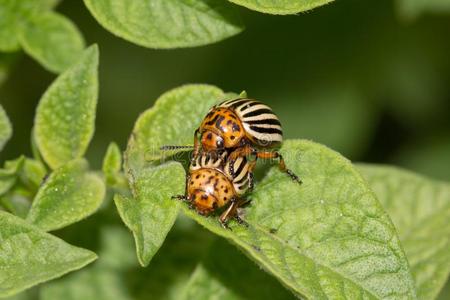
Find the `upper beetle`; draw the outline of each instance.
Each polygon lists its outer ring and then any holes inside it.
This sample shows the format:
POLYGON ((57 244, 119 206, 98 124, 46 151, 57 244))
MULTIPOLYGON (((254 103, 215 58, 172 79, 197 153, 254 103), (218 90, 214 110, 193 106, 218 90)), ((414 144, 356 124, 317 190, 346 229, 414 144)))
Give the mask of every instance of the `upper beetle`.
POLYGON ((242 156, 253 155, 255 159, 260 158, 270 159, 275 158, 279 158, 279 165, 280 169, 288 174, 295 181, 301 182, 299 179, 291 170, 287 169, 284 161, 280 153, 269 149, 280 145, 283 139, 283 134, 281 124, 278 118, 270 107, 256 100, 245 98, 239 98, 225 101, 211 108, 194 134, 194 147, 193 158, 197 156, 200 150, 221 152, 225 150, 231 152, 228 159, 232 161, 242 156))

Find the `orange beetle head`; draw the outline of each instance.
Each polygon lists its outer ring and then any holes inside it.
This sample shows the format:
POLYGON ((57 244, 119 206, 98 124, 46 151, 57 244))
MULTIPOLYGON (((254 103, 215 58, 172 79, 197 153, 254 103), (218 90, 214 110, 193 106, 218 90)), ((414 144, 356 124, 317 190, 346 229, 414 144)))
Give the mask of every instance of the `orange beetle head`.
POLYGON ((201 143, 204 150, 209 151, 220 150, 224 148, 224 141, 223 137, 213 131, 207 130, 207 131, 203 132, 201 138, 201 143))

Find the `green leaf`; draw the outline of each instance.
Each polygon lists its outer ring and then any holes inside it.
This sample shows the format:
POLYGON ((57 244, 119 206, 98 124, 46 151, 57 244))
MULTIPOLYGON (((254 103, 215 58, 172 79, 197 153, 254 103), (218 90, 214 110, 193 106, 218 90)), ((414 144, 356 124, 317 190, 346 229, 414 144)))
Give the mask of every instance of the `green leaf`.
POLYGON ((99 176, 87 171, 87 162, 81 159, 72 161, 52 173, 39 190, 34 200, 26 220, 46 231, 58 229, 81 220, 94 213, 100 206, 105 195, 105 187, 103 182, 99 176))
POLYGON ((130 198, 117 194, 115 197, 115 202, 121 218, 134 235, 138 260, 142 266, 147 266, 152 258, 161 246, 165 239, 167 234, 172 227, 178 214, 179 208, 179 203, 171 198, 171 196, 183 193, 184 177, 185 173, 183 168, 179 163, 171 162, 155 168, 145 168, 135 179, 132 188, 134 198, 130 198))
POLYGON ((12 135, 12 127, 10 123, 9 119, 5 111, 1 105, 0 106, 0 151, 2 150, 4 146, 11 137, 12 135))
POLYGON ((225 97, 225 94, 219 89, 213 86, 207 85, 185 85, 167 92, 158 99, 153 107, 145 111, 137 120, 130 138, 125 156, 125 164, 127 173, 136 172, 150 161, 160 159, 172 153, 165 153, 160 151, 159 148, 164 145, 192 145, 194 132, 207 112, 212 106, 225 97))
POLYGON ((106 179, 106 183, 111 186, 115 186, 118 181, 121 181, 123 175, 120 172, 122 164, 122 158, 120 149, 116 143, 110 143, 104 158, 103 163, 102 169, 106 179))
POLYGON ((6 161, 5 164, 4 168, 0 169, 0 196, 1 196, 8 192, 14 185, 17 179, 18 175, 19 172, 23 165, 24 161, 24 157, 20 157, 18 158, 10 161, 6 161))
POLYGON ((333 1, 334 0, 228 0, 234 3, 248 8, 253 10, 265 13, 281 15, 294 14, 312 9, 316 7, 324 5, 333 1))
POLYGON ((20 173, 20 179, 23 184, 33 191, 38 189, 46 175, 47 171, 44 165, 40 161, 33 159, 26 158, 22 169, 20 173))
POLYGON ((20 44, 18 34, 21 26, 23 22, 34 15, 38 14, 45 10, 52 8, 56 3, 58 1, 52 0, 19 0, 21 1, 13 0, 0 0, 0 51, 10 52, 11 51, 16 51, 20 49, 20 44))
POLYGON ((104 299, 120 300, 124 299, 145 300, 171 299, 176 300, 180 299, 180 294, 196 264, 209 248, 209 240, 215 237, 190 220, 186 218, 178 220, 168 236, 161 249, 151 262, 151 267, 143 268, 137 263, 133 241, 128 231, 122 225, 101 227, 99 258, 96 263, 78 272, 69 275, 45 285, 40 290, 39 299, 44 300, 64 299, 68 300, 91 299, 99 300, 104 299))
POLYGON ((221 239, 215 241, 209 250, 206 258, 199 264, 186 285, 179 299, 210 299, 213 297, 219 299, 296 299, 293 295, 276 281, 276 279, 270 276, 259 268, 235 248, 225 241, 221 239))
POLYGON ((2 270, 0 274, 0 297, 4 297, 12 295, 32 286, 61 276, 66 273, 81 268, 96 259, 95 253, 84 249, 72 246, 57 238, 38 229, 19 218, 4 212, 0 211, 0 269, 2 270))
POLYGON ((99 23, 112 33, 126 40, 145 47, 154 48, 169 48, 190 47, 204 45, 219 41, 237 34, 244 29, 237 11, 234 7, 225 1, 221 0, 138 0, 131 1, 123 0, 84 0, 85 4, 99 23))
POLYGON ((431 180, 416 174, 393 167, 370 165, 359 165, 359 170, 363 173, 392 219, 398 231, 403 246, 408 257, 416 284, 419 299, 434 299, 446 282, 450 272, 450 184, 431 180))
POLYGON ((41 99, 36 111, 34 134, 36 143, 45 161, 54 169, 59 167, 71 160, 75 158, 79 158, 83 156, 93 135, 98 91, 98 49, 95 44, 86 50, 78 62, 67 70, 57 78, 47 90, 41 99))
POLYGON ((288 166, 303 179, 301 187, 276 168, 272 168, 265 178, 258 184, 251 195, 252 203, 245 210, 245 220, 249 223, 249 227, 242 226, 233 221, 230 225, 232 230, 223 229, 216 218, 206 218, 189 209, 187 205, 181 206, 185 213, 210 230, 234 242, 267 271, 271 273, 299 296, 315 299, 345 297, 351 299, 358 298, 367 298, 416 299, 414 284, 406 257, 402 249, 394 226, 365 181, 345 158, 323 146, 307 141, 291 140, 285 142, 281 150, 288 166))
POLYGON ((441 14, 450 12, 450 2, 446 0, 397 0, 397 4, 400 16, 407 20, 411 20, 416 18, 424 13, 439 13, 441 14))
POLYGON ((58 73, 66 69, 75 62, 82 54, 84 47, 84 41, 82 35, 74 24, 64 16, 53 12, 38 14, 29 19, 21 26, 20 35, 20 41, 25 51, 47 69, 53 72, 58 73))
POLYGON ((2 0, 0 3, 0 51, 6 52, 11 51, 16 51, 20 49, 19 41, 16 33, 18 28, 20 24, 20 19, 23 14, 26 14, 29 9, 28 5, 24 5, 30 1, 2 0))
POLYGON ((122 272, 136 266, 135 258, 132 247, 131 237, 123 227, 116 226, 112 227, 101 228, 101 248, 98 261, 93 265, 80 271, 43 286, 40 291, 39 299, 44 300, 50 300, 59 299, 72 300, 86 299, 107 300, 111 299, 118 300, 132 299, 128 294, 126 283, 126 275, 122 272))

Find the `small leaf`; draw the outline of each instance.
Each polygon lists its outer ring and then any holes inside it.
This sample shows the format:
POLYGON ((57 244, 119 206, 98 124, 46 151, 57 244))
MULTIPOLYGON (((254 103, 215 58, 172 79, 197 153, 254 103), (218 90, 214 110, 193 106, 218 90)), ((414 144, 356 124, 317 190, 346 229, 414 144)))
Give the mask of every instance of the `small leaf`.
POLYGON ((0 50, 5 52, 16 51, 20 49, 20 45, 18 35, 19 30, 22 23, 25 20, 32 17, 33 15, 38 14, 45 10, 49 9, 56 5, 56 0, 19 0, 21 1, 13 0, 0 0, 0 50))
POLYGON ((21 15, 25 14, 27 9, 30 9, 24 4, 29 1, 3 0, 0 3, 0 51, 4 52, 15 51, 19 50, 20 46, 18 38, 16 34, 18 28, 20 23, 20 19, 21 15))
POLYGON ((184 177, 185 173, 183 168, 179 163, 171 162, 157 167, 144 169, 135 180, 132 189, 134 192, 134 198, 130 198, 117 194, 115 197, 115 202, 121 218, 134 235, 138 260, 142 266, 147 266, 154 255, 161 246, 165 239, 167 234, 175 222, 179 209, 179 202, 170 198, 171 196, 183 193, 184 177))
POLYGON ((101 234, 101 249, 99 254, 99 258, 96 263, 78 272, 69 275, 45 285, 40 290, 39 299, 44 300, 53 300, 57 299, 74 300, 86 299, 105 300, 124 300, 133 299, 128 294, 127 276, 125 270, 134 277, 136 272, 129 272, 131 267, 136 267, 137 265, 132 247, 133 247, 131 237, 127 231, 122 227, 102 227, 101 234))
POLYGON ((160 151, 159 148, 164 145, 193 145, 193 140, 194 132, 209 109, 226 96, 220 89, 213 86, 207 85, 186 85, 167 92, 158 99, 153 107, 145 111, 137 120, 125 154, 127 173, 131 172, 136 172, 147 164, 151 160, 156 160, 174 153, 165 153, 160 151))
POLYGON ((14 185, 17 179, 18 175, 18 174, 24 163, 24 157, 20 157, 18 158, 10 161, 6 161, 3 169, 0 169, 0 196, 1 196, 8 192, 14 185))
POLYGON ((17 185, 12 187, 12 189, 7 193, 1 196, 0 197, 0 205, 4 207, 7 211, 23 219, 25 219, 29 210, 31 205, 31 201, 27 191, 23 189, 23 187, 17 185))
POLYGON ((115 185, 118 179, 121 175, 120 172, 122 164, 122 160, 120 148, 118 147, 116 143, 110 143, 104 158, 103 163, 102 169, 105 176, 107 184, 113 186, 115 185))
POLYGON ((87 161, 81 160, 75 160, 54 171, 45 182, 39 190, 34 200, 26 220, 46 231, 58 229, 83 219, 92 214, 98 209, 101 204, 105 194, 105 187, 103 181, 95 174, 87 172, 87 161))
POLYGON ((20 29, 20 41, 25 51, 42 65, 49 70, 56 73, 61 72, 78 60, 84 50, 84 41, 82 35, 74 24, 64 16, 53 12, 38 14, 26 21, 20 29))
POLYGON ((204 45, 219 41, 237 34, 244 29, 237 11, 234 7, 225 1, 221 0, 138 0, 131 1, 123 0, 84 0, 86 5, 92 14, 101 25, 114 34, 129 41, 142 46, 152 48, 169 48, 190 47, 204 45))
POLYGON ((400 16, 407 20, 412 20, 418 17, 424 13, 433 13, 442 14, 450 12, 450 2, 446 0, 397 0, 397 4, 399 11, 400 16))
POLYGON ((45 166, 40 161, 33 159, 26 158, 22 169, 20 173, 20 179, 29 189, 33 190, 37 190, 47 173, 45 166))
POLYGON ((410 263, 416 286, 419 299, 435 299, 446 281, 450 272, 450 184, 429 179, 413 173, 392 167, 372 165, 359 165, 359 169, 366 178, 391 217, 397 229, 404 248, 410 263))
POLYGON ((310 10, 316 7, 324 5, 333 1, 334 0, 229 0, 229 1, 239 5, 241 5, 253 10, 265 13, 272 14, 283 15, 290 14, 294 14, 305 11, 310 10))
POLYGON ((210 299, 213 297, 220 299, 297 299, 287 290, 275 279, 257 267, 257 265, 248 259, 234 247, 222 239, 217 239, 210 248, 207 256, 197 267, 184 289, 181 299, 210 299))
POLYGON ((234 242, 267 271, 271 273, 299 296, 314 299, 344 297, 351 299, 358 298, 367 298, 416 299, 414 284, 406 257, 402 249, 394 226, 364 180, 345 158, 323 146, 307 141, 290 140, 285 142, 281 150, 288 166, 303 179, 303 184, 299 186, 276 168, 272 168, 265 178, 258 184, 251 195, 252 203, 245 210, 245 219, 249 224, 249 228, 231 221, 231 230, 223 229, 216 218, 204 218, 182 204, 182 211, 210 230, 234 242))
POLYGON ((94 45, 85 50, 80 60, 57 78, 47 90, 41 99, 37 109, 35 121, 34 135, 36 143, 45 161, 49 164, 52 169, 58 168, 69 161, 75 158, 79 158, 83 156, 93 135, 98 91, 98 81, 97 77, 98 67, 98 47, 94 45))
POLYGON ((95 253, 84 249, 72 246, 57 238, 38 229, 19 218, 4 212, 0 211, 0 269, 2 270, 0 274, 0 297, 4 297, 12 295, 32 286, 61 276, 66 273, 81 268, 96 259, 95 253))
POLYGON ((151 261, 151 267, 143 268, 137 264, 135 251, 132 238, 127 230, 121 226, 101 228, 99 258, 96 263, 84 269, 42 286, 39 295, 41 300, 77 300, 84 299, 101 300, 105 299, 118 300, 126 299, 143 300, 152 299, 179 300, 181 291, 186 283, 196 264, 208 249, 209 241, 213 236, 188 219, 177 221, 156 257, 151 261))
POLYGON ((2 150, 4 146, 11 137, 12 135, 12 127, 8 117, 5 111, 1 105, 0 106, 0 151, 2 150))

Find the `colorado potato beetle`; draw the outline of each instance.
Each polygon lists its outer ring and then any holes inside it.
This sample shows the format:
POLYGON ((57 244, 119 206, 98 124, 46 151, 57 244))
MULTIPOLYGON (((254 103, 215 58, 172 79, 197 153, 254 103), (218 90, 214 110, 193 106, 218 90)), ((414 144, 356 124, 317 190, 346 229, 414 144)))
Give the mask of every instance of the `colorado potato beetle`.
POLYGON ((192 160, 186 180, 186 188, 185 195, 180 195, 174 196, 174 198, 186 201, 201 215, 209 215, 223 207, 227 206, 224 212, 220 215, 219 220, 223 227, 227 227, 227 221, 234 217, 241 223, 245 223, 237 213, 237 209, 246 202, 242 197, 247 191, 253 187, 253 180, 252 173, 255 163, 247 161, 245 157, 240 157, 232 162, 226 159, 227 153, 223 152, 220 156, 213 152, 202 152, 192 160), (228 172, 233 162, 234 174, 228 172))
MULTIPOLYGON (((228 160, 233 161, 240 157, 251 155, 255 156, 255 160, 259 158, 268 159, 278 158, 279 162, 279 166, 281 171, 285 172, 294 180, 301 183, 298 177, 290 170, 286 166, 283 158, 279 152, 275 151, 267 151, 268 148, 279 146, 283 140, 283 136, 281 124, 278 118, 270 107, 256 100, 244 98, 239 98, 225 101, 211 108, 205 117, 200 126, 195 132, 194 137, 194 146, 193 157, 195 158, 200 150, 220 152, 226 150, 230 152, 228 160)), ((230 171, 232 174, 233 170, 231 167, 230 171)))

